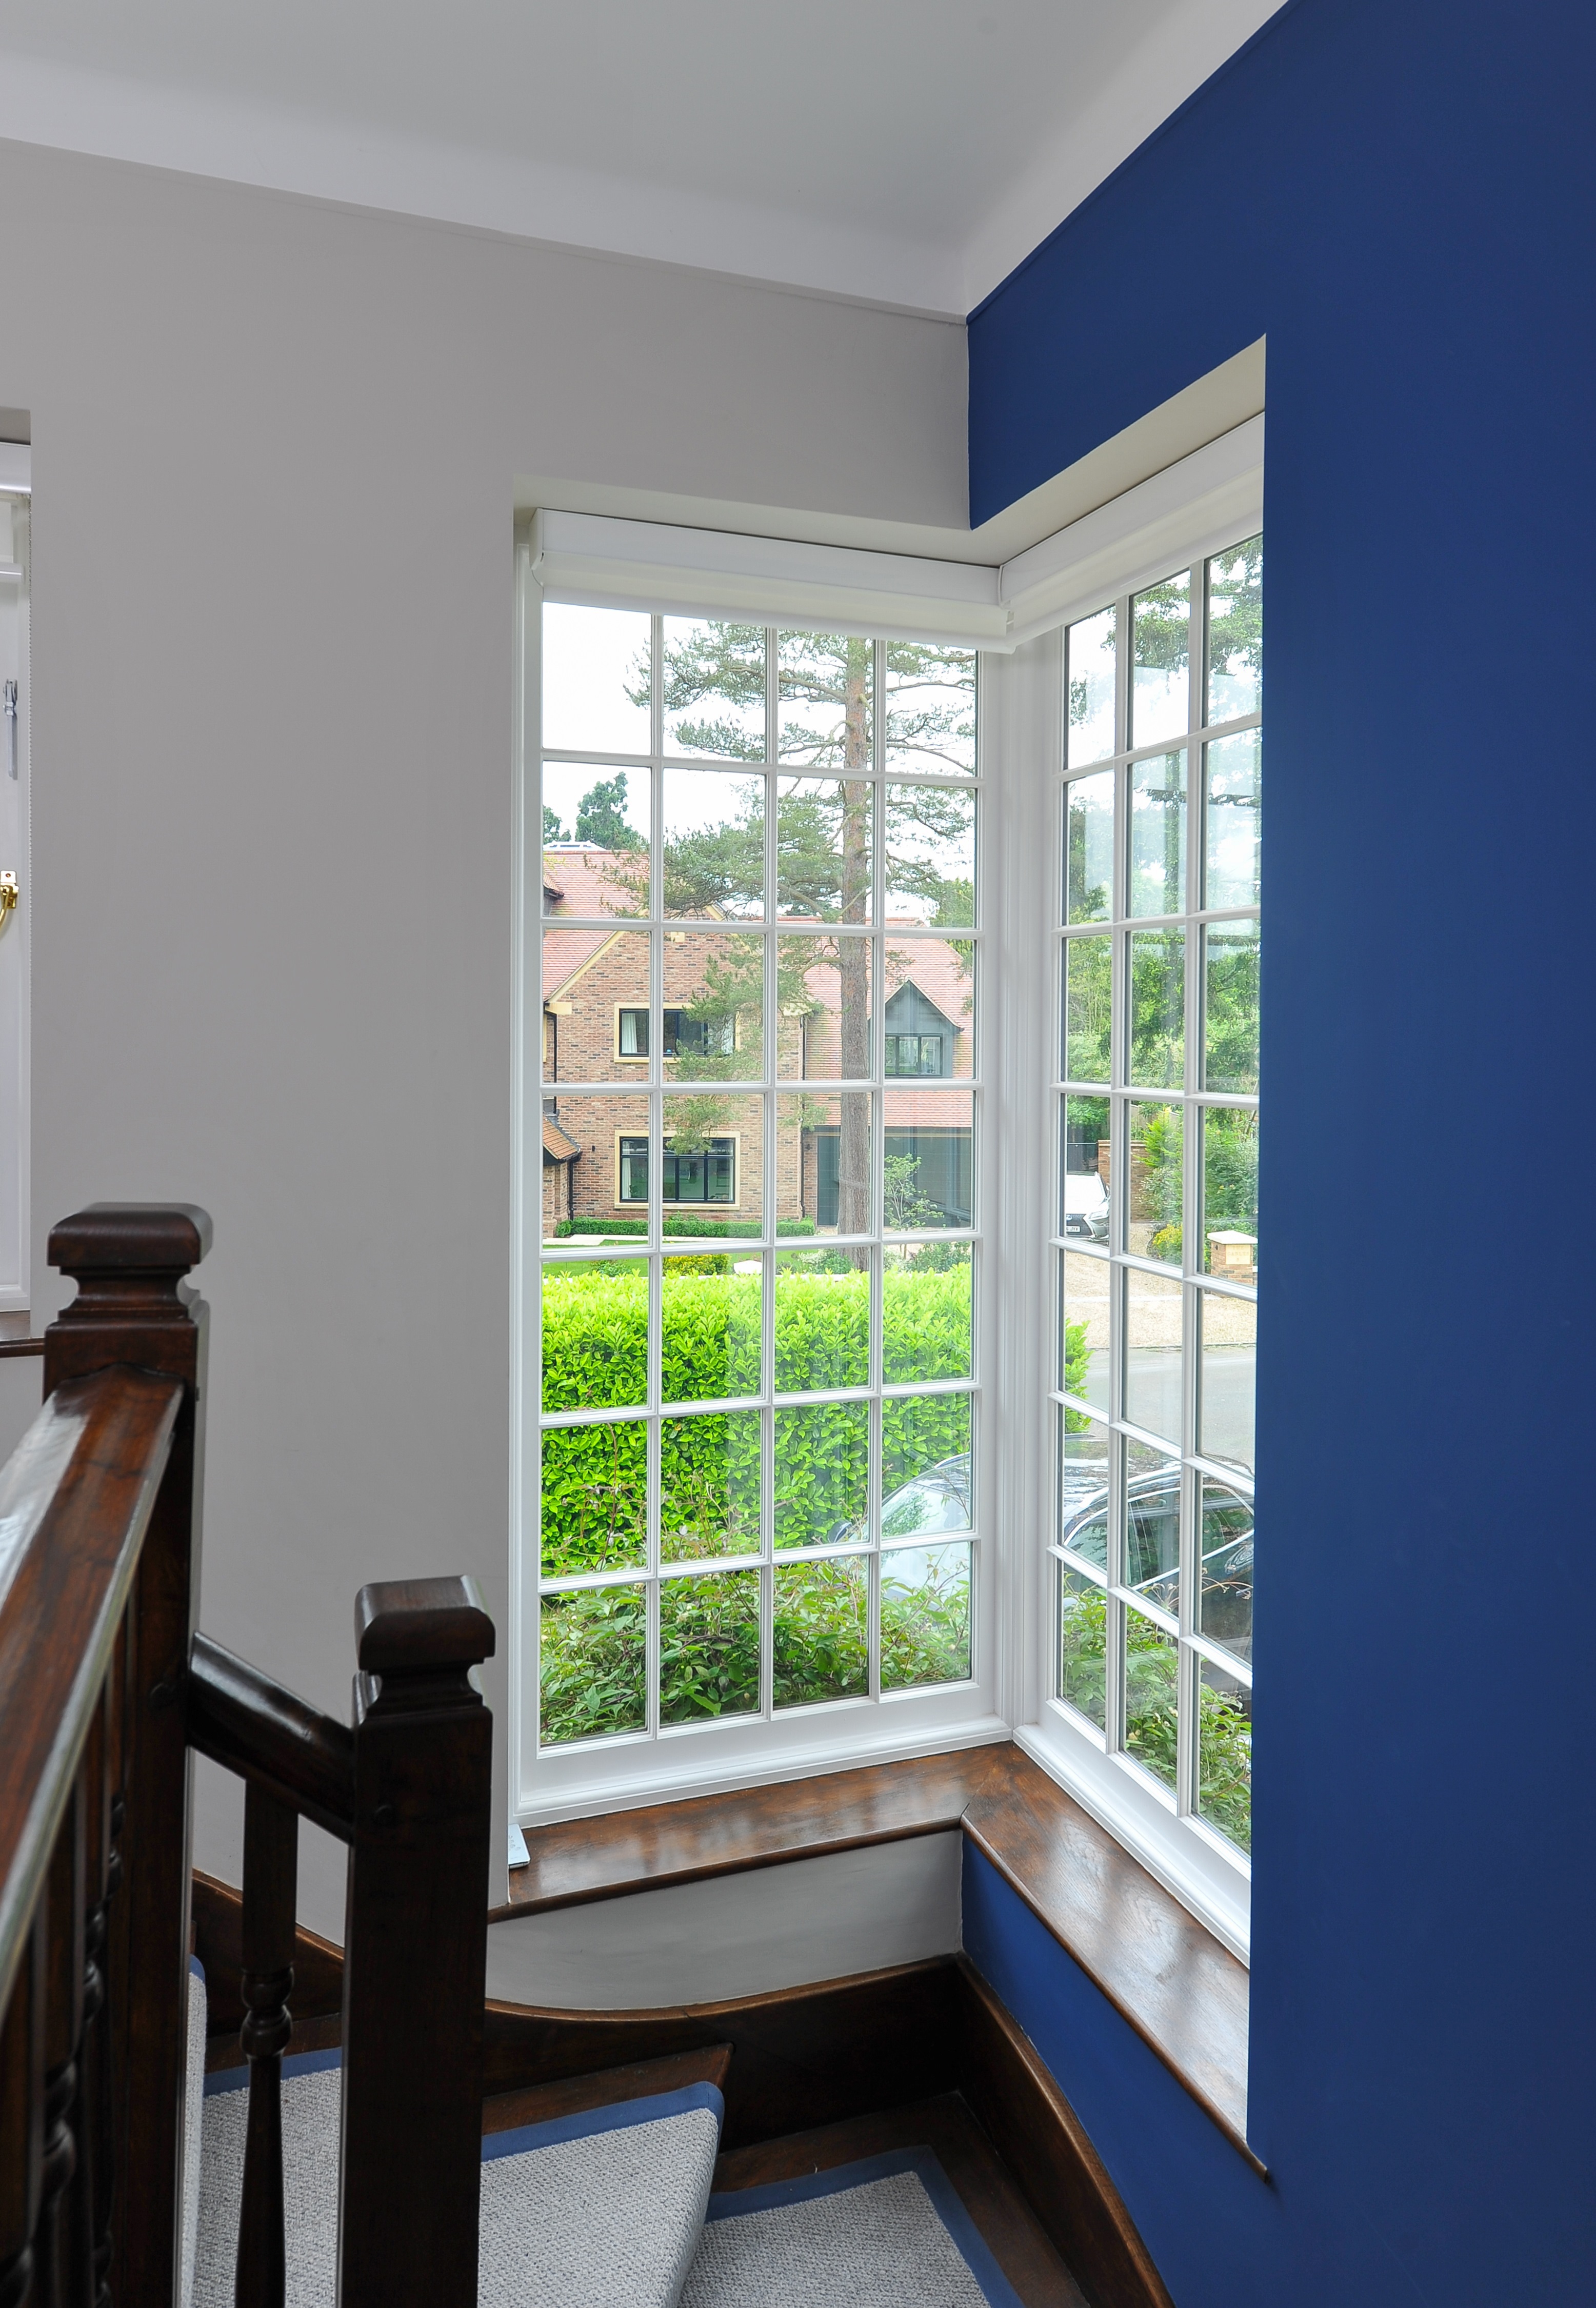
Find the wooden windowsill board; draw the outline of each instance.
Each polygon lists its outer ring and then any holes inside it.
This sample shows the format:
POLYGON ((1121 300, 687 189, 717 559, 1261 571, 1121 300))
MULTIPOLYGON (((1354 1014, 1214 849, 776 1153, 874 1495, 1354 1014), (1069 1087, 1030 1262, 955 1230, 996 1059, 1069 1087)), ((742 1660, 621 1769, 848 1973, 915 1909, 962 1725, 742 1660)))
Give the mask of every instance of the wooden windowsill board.
POLYGON ((508 1903, 492 1912, 495 1922, 907 1838, 961 1829, 1257 2172, 1264 2168, 1246 2141, 1248 1976, 1245 1967, 1046 1773, 1011 1742, 525 1830, 531 1864, 512 1873, 508 1903))

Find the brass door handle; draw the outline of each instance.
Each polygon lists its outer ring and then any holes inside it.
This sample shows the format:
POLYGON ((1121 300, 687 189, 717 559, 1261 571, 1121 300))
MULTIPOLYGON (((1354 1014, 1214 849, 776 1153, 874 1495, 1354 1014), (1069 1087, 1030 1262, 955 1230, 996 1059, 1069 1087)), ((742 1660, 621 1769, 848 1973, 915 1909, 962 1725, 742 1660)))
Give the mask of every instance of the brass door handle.
POLYGON ((0 933, 4 929, 18 903, 20 891, 17 875, 13 869, 2 869, 0 873, 0 933))

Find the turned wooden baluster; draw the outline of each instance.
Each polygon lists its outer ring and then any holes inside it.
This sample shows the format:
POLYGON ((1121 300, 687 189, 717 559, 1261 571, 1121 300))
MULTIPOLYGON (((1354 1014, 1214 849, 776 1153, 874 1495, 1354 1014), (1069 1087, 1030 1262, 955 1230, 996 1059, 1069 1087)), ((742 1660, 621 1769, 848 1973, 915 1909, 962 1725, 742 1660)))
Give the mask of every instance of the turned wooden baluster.
POLYGON ((78 2101, 78 2054, 82 2030, 84 1972, 84 1806, 81 1776, 58 1830, 50 1867, 47 1899, 44 2135, 40 2206, 36 2244, 36 2295, 41 2308, 83 2308, 72 2297, 70 2235, 65 2217, 68 2187, 77 2165, 73 2121, 78 2101))
POLYGON ((280 2080, 282 2057, 293 2028, 288 2002, 293 1986, 298 1814, 253 1781, 246 1786, 242 1914, 242 1993, 246 2010, 240 2040, 250 2064, 246 2140, 236 2278, 236 2308, 283 2308, 286 2278, 280 2080))
POLYGON ((109 2111, 106 2069, 107 1999, 104 1968, 110 1804, 108 1756, 109 1696, 103 1689, 91 1725, 80 1771, 79 1799, 83 1817, 84 1917, 82 2028, 77 2061, 77 2096, 71 2120, 75 2147, 75 2169, 59 2215, 67 2295, 74 2308, 93 2308, 99 2290, 95 2259, 97 2240, 98 2172, 105 2155, 109 2111))
POLYGON ((125 1940, 114 1938, 109 1927, 112 1905, 123 1878, 120 1845, 126 1809, 122 1792, 132 1623, 131 1614, 124 1617, 103 1694, 104 1761, 101 1890, 98 1905, 91 1907, 86 1934, 91 1955, 99 1973, 99 2006, 86 2036, 88 2120, 91 2131, 91 2213, 93 2308, 109 2308, 116 2170, 117 2114, 114 2010, 121 2008, 126 1991, 125 1977, 125 1940))
POLYGON ((35 2270, 34 2238, 39 2218, 43 2147, 46 1915, 42 1899, 22 1951, 0 2025, 0 2308, 19 2308, 31 2290, 35 2270))

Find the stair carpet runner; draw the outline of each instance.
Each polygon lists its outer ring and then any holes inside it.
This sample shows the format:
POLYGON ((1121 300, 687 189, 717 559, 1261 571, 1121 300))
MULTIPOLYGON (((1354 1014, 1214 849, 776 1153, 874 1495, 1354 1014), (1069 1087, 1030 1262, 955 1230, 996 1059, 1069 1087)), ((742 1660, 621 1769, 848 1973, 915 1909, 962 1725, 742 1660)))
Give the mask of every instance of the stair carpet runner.
MULTIPOLYGON (((724 2106, 715 2085, 703 2082, 484 2138, 479 2294, 480 2308, 1020 2308, 1019 2302, 930 2149, 904 2149, 800 2178, 720 2195, 711 2192, 724 2106)), ((204 2074, 204 1991, 200 1976, 191 1980, 182 2296, 187 2308, 232 2308, 247 2106, 246 2067, 204 2074)), ((289 2056, 282 2063, 282 2111, 288 2308, 334 2308, 341 2056, 336 2051, 289 2056)))

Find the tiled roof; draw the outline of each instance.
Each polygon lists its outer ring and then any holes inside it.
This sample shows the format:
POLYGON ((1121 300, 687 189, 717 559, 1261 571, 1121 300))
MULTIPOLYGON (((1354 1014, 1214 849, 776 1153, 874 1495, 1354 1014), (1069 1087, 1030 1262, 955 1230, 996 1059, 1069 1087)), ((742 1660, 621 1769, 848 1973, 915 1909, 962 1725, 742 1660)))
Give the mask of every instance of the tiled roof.
POLYGON ((573 1160, 580 1158, 581 1149, 564 1132, 555 1121, 546 1114, 542 1118, 542 1144, 545 1161, 558 1163, 573 1160))

